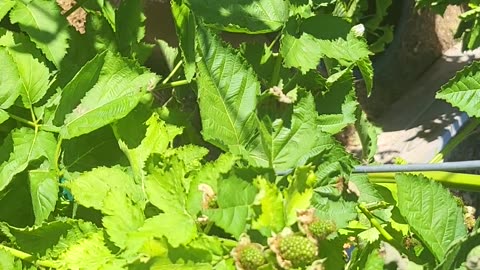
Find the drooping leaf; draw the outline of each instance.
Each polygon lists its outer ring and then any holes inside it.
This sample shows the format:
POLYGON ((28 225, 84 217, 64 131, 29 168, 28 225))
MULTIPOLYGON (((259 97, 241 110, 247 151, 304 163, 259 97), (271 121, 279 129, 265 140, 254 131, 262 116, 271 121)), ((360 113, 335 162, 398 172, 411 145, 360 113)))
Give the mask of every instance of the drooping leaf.
POLYGON ((192 13, 187 5, 181 1, 173 0, 175 1, 171 1, 171 6, 176 28, 177 35, 179 38, 179 42, 180 48, 182 52, 182 58, 184 62, 184 68, 185 76, 186 80, 190 82, 193 77, 195 73, 195 30, 196 26, 195 23, 195 19, 192 13))
POLYGON ((367 120, 367 116, 365 112, 359 108, 357 108, 356 117, 357 119, 355 123, 355 128, 360 139, 362 146, 362 159, 369 161, 373 158, 377 151, 377 144, 378 136, 380 133, 380 128, 375 126, 367 120))
POLYGON ((253 213, 252 206, 257 190, 253 185, 235 176, 232 176, 219 182, 217 199, 218 209, 207 209, 203 211, 206 216, 218 226, 238 239, 242 233, 246 231, 247 222, 251 217, 253 213))
POLYGON ((436 98, 445 100, 465 112, 470 116, 475 117, 480 117, 480 63, 474 61, 470 66, 466 67, 461 71, 457 73, 455 77, 442 87, 440 91, 436 94, 436 98))
POLYGON ((11 132, 0 148, 0 153, 5 154, 6 154, 5 159, 2 161, 2 155, 0 154, 0 191, 4 189, 10 182, 15 175, 25 170, 30 162, 43 157, 53 163, 56 144, 56 140, 53 134, 43 131, 35 132, 34 130, 26 128, 20 128, 11 132), (9 152, 11 156, 7 156, 9 152))
POLYGON ((303 166, 296 169, 293 175, 288 176, 288 180, 289 184, 287 189, 284 190, 285 206, 285 222, 287 226, 294 224, 297 220, 297 211, 301 210, 305 210, 309 208, 311 203, 311 199, 314 193, 312 186, 315 183, 308 183, 308 178, 312 168, 309 166, 303 166))
POLYGON ((189 0, 188 2, 194 14, 203 18, 206 23, 219 29, 231 32, 256 33, 264 33, 273 32, 279 29, 286 21, 288 17, 288 2, 281 0, 265 1, 267 0, 253 1, 243 0, 234 2, 226 0, 209 0, 205 1, 197 0, 189 0))
POLYGON ((33 170, 29 172, 30 192, 31 192, 33 208, 35 216, 35 224, 39 225, 48 218, 50 214, 55 208, 58 197, 59 189, 57 176, 54 171, 40 170, 33 170))
POLYGON ((199 74, 197 81, 199 90, 198 96, 203 129, 202 133, 205 140, 226 151, 229 147, 243 145, 249 140, 255 131, 256 124, 255 119, 255 112, 260 85, 253 71, 239 55, 234 53, 232 49, 223 44, 220 40, 204 27, 199 27, 196 32, 198 45, 197 53, 201 60, 197 62, 197 66, 199 74))
POLYGON ((19 23, 20 27, 23 31, 27 32, 30 37, 42 51, 49 60, 54 63, 56 67, 60 67, 60 64, 67 51, 69 35, 66 19, 61 15, 59 6, 54 1, 42 0, 36 0, 26 3, 22 2, 18 2, 10 14, 11 23, 19 23))
POLYGON ((446 188, 443 187, 438 183, 420 175, 397 174, 395 178, 397 182, 398 190, 398 208, 413 230, 435 257, 438 261, 442 261, 451 243, 467 234, 466 228, 463 221, 462 209, 457 205, 456 201, 446 188))
MULTIPOLYGON (((151 90, 158 80, 157 76, 153 73, 147 72, 132 62, 107 52, 105 56, 105 60, 101 65, 101 70, 94 64, 92 74, 90 69, 82 69, 76 76, 82 76, 85 71, 98 77, 98 80, 82 99, 79 105, 70 113, 65 116, 64 124, 61 128, 60 133, 63 138, 68 139, 79 136, 97 129, 124 117, 139 103, 140 99, 146 91, 151 90)), ((79 98, 76 95, 74 99, 79 98)))
POLYGON ((261 213, 257 219, 252 222, 252 228, 260 231, 263 235, 268 236, 272 236, 271 232, 279 233, 285 226, 285 218, 284 213, 285 213, 283 196, 279 189, 273 183, 269 183, 266 179, 260 177, 255 180, 255 184, 259 191, 259 195, 256 199, 256 203, 260 204, 261 208, 261 213))

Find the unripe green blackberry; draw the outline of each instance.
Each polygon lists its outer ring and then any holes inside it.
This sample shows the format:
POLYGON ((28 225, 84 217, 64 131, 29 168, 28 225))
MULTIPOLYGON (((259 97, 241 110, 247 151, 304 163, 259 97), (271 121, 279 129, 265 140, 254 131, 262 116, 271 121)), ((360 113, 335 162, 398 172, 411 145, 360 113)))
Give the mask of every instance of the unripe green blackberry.
POLYGON ((304 267, 311 264, 315 260, 317 256, 318 250, 316 244, 307 238, 302 236, 294 235, 290 235, 281 239, 279 244, 279 248, 280 254, 283 259, 291 262, 293 268, 304 267))
POLYGON ((333 221, 329 220, 316 220, 309 225, 308 228, 312 235, 317 238, 322 239, 329 235, 330 234, 336 231, 336 225, 333 221))
POLYGON ((244 270, 253 270, 265 264, 265 258, 263 254, 262 250, 261 250, 255 246, 251 245, 248 245, 243 248, 239 253, 239 262, 244 270))

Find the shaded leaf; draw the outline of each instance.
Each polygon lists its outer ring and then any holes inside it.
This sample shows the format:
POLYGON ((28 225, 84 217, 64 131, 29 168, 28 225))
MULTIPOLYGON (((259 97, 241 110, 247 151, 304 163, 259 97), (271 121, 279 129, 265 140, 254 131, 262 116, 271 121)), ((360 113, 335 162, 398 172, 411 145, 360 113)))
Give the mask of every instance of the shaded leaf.
POLYGON ((58 197, 59 189, 58 180, 55 172, 52 171, 38 170, 29 171, 30 192, 31 192, 33 208, 35 216, 35 224, 39 225, 48 218, 50 214, 55 208, 58 197))
POLYGON ((42 0, 36 0, 26 3, 18 2, 10 15, 11 23, 19 23, 20 27, 23 31, 27 32, 30 37, 42 51, 49 60, 54 63, 56 67, 60 67, 60 63, 67 52, 69 35, 66 19, 61 15, 59 6, 54 1, 42 0))
POLYGON ((52 162, 56 146, 56 140, 53 134, 43 131, 35 132, 34 130, 26 128, 20 128, 12 131, 4 142, 4 143, 0 148, 0 153, 6 154, 5 160, 2 160, 2 155, 0 154, 0 191, 4 189, 8 184, 12 180, 13 176, 25 170, 30 162, 43 157, 52 162), (9 152, 11 156, 7 156, 9 152))
POLYGON ((172 12, 175 23, 177 35, 179 38, 179 42, 180 48, 182 52, 182 58, 184 62, 184 66, 185 77, 188 82, 190 82, 195 74, 195 35, 196 37, 195 28, 196 28, 195 19, 192 13, 187 5, 181 1, 173 0, 171 3, 172 12))
POLYGON ((222 30, 232 32, 255 33, 264 33, 273 32, 281 28, 288 17, 288 2, 281 0, 264 0, 256 1, 242 0, 233 2, 226 0, 189 0, 188 2, 193 12, 198 16, 202 17, 206 23, 222 30))

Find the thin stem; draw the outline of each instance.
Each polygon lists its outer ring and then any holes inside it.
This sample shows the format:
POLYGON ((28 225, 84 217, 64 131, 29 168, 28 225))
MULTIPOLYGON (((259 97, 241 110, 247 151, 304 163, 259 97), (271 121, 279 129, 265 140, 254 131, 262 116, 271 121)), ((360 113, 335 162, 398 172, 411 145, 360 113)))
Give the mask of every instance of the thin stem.
POLYGON ((177 64, 172 70, 169 74, 162 82, 162 84, 166 84, 175 74, 181 66, 183 64, 183 60, 180 60, 177 64))
POLYGON ((176 81, 168 83, 158 85, 155 90, 159 90, 164 89, 176 87, 189 84, 190 83, 186 80, 178 80, 180 81, 176 81))
POLYGON ((294 75, 291 78, 285 85, 283 88, 284 92, 285 90, 289 90, 294 87, 291 86, 296 82, 298 78, 301 74, 301 73, 297 71, 299 70, 296 70, 294 75))
POLYGON ((398 245, 397 244, 394 240, 394 238, 382 227, 380 223, 367 208, 365 204, 361 202, 358 206, 358 207, 363 214, 368 218, 370 222, 380 233, 385 239, 387 242, 394 246, 398 245))
POLYGON ((269 50, 272 50, 273 47, 280 38, 282 34, 281 30, 276 36, 273 41, 272 41, 268 47, 269 50))
POLYGON ((272 75, 271 81, 270 82, 270 86, 277 86, 280 80, 280 71, 282 60, 283 59, 281 55, 282 54, 277 54, 276 58, 275 59, 274 69, 272 75))
POLYGON ((453 137, 447 144, 430 162, 431 163, 437 163, 442 162, 445 156, 446 156, 456 147, 463 141, 473 133, 476 128, 480 125, 480 119, 476 118, 470 118, 466 126, 463 127, 456 136, 453 137))
POLYGON ((34 256, 32 255, 16 249, 5 246, 0 244, 0 248, 1 248, 12 255, 13 256, 20 259, 31 263, 37 266, 45 267, 50 268, 58 268, 57 264, 53 261, 43 260, 36 260, 34 256))
POLYGON ((8 112, 7 112, 10 118, 14 119, 22 123, 29 125, 33 127, 35 127, 37 124, 33 122, 23 118, 15 115, 8 112))
POLYGON ((55 158, 54 163, 55 169, 58 175, 60 176, 59 161, 61 153, 61 147, 63 139, 62 136, 59 136, 55 152, 55 158))

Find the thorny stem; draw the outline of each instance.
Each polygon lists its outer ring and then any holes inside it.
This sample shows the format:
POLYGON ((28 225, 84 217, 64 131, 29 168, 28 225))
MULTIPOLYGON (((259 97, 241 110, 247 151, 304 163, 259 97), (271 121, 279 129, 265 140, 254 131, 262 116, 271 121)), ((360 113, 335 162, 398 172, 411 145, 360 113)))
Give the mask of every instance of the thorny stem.
POLYGON ((172 70, 169 74, 162 82, 162 84, 166 84, 175 74, 181 66, 183 64, 183 60, 180 60, 177 64, 172 70))
POLYGON ((4 250, 9 253, 15 257, 20 259, 31 263, 37 266, 51 268, 57 268, 58 266, 54 261, 42 260, 36 260, 36 258, 32 255, 16 249, 5 246, 0 244, 0 248, 4 250))

